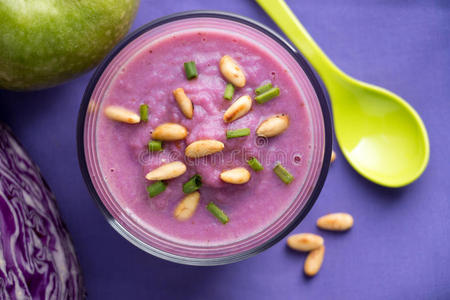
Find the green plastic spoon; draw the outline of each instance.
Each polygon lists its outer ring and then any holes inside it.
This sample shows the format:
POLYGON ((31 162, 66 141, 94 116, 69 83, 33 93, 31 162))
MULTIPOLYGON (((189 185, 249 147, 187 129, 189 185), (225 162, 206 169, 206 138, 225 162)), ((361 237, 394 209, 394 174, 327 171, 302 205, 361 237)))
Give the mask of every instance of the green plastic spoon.
POLYGON ((345 74, 331 61, 314 41, 283 0, 255 0, 259 4, 307 59, 319 74, 324 82, 331 97, 336 137, 344 155, 355 170, 368 179, 380 185, 391 187, 399 187, 407 185, 415 180, 422 174, 426 167, 429 159, 429 142, 426 129, 421 119, 415 110, 404 100, 395 94, 385 89, 355 79, 345 74))

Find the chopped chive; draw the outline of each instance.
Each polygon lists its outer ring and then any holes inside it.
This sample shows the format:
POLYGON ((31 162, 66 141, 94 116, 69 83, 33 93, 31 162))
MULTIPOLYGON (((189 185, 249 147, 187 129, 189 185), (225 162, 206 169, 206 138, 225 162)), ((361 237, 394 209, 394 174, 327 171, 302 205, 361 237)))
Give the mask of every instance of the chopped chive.
POLYGON ((165 191, 167 184, 162 181, 158 181, 148 186, 147 189, 148 193, 151 198, 156 196, 165 191))
POLYGON ((271 89, 272 88, 272 84, 271 83, 267 83, 267 84, 261 86, 255 89, 255 94, 258 95, 259 95, 271 89))
POLYGON ((226 86, 223 98, 231 101, 234 94, 235 88, 233 85, 234 84, 228 83, 226 86))
POLYGON ((294 178, 294 176, 287 171, 279 162, 274 168, 273 170, 280 179, 286 184, 288 184, 292 182, 294 178))
POLYGON ((260 104, 263 104, 274 98, 280 94, 280 91, 278 87, 275 87, 255 97, 256 102, 260 104))
POLYGON ((183 184, 183 191, 186 195, 187 194, 191 193, 199 189, 202 185, 202 178, 200 175, 196 174, 190 178, 187 182, 183 184))
POLYGON ((251 168, 255 171, 260 171, 264 169, 264 168, 260 162, 254 157, 253 157, 248 160, 247 161, 247 162, 251 168))
POLYGON ((242 129, 231 130, 227 130, 226 134, 227 138, 228 139, 242 137, 250 135, 250 129, 248 128, 240 128, 242 129))
POLYGON ((189 80, 197 77, 198 75, 195 63, 194 61, 192 61, 184 63, 184 67, 187 79, 189 80))
POLYGON ((212 202, 210 202, 206 207, 208 211, 212 213, 221 223, 225 224, 229 221, 229 217, 218 207, 212 202))
POLYGON ((141 121, 146 122, 148 121, 148 105, 146 104, 141 104, 140 107, 140 115, 141 121))
POLYGON ((162 151, 162 142, 160 141, 154 140, 150 140, 148 143, 148 148, 150 152, 162 151))

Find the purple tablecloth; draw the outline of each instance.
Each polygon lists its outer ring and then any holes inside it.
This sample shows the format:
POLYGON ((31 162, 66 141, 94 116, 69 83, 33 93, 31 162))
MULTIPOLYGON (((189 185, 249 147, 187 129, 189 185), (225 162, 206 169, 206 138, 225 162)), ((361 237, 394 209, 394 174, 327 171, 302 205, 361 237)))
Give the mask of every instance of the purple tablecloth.
MULTIPOLYGON (((355 218, 355 226, 350 232, 339 234, 320 232, 324 237, 327 248, 322 270, 315 278, 307 279, 302 272, 305 255, 288 251, 283 242, 246 261, 226 266, 208 267, 190 267, 167 262, 142 252, 124 239, 109 226, 88 193, 78 167, 75 136, 76 118, 83 92, 92 73, 56 88, 30 93, 15 93, 0 91, 0 119, 9 124, 37 164, 56 195, 62 215, 71 233, 81 264, 90 299, 306 299, 450 299, 450 64, 450 2, 446 0, 423 1, 291 0, 288 4, 328 55, 346 72, 360 79, 386 87, 408 100, 422 117, 428 129, 431 145, 430 163, 422 177, 410 186, 395 190, 379 187, 367 181, 355 173, 338 152, 338 158, 330 170, 326 184, 316 204, 295 232, 318 232, 315 223, 316 218, 328 212, 349 211, 355 218)), ((154 19, 175 12, 194 9, 214 9, 230 11, 250 17, 275 29, 276 27, 255 3, 249 0, 219 0, 152 1, 142 0, 134 28, 154 19)))

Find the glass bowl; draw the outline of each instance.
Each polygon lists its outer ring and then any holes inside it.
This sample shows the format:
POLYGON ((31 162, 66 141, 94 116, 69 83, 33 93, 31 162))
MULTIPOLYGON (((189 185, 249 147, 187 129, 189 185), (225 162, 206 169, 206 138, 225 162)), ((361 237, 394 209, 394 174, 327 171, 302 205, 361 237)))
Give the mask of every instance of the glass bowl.
POLYGON ((227 264, 248 258, 270 247, 280 240, 299 224, 309 211, 316 200, 323 186, 330 164, 332 137, 330 114, 328 108, 327 93, 320 79, 302 55, 277 34, 263 25, 244 17, 228 13, 212 11, 194 11, 170 15, 156 20, 143 26, 125 38, 101 63, 92 77, 86 89, 79 112, 77 132, 78 152, 80 166, 84 179, 91 194, 110 225, 120 234, 137 247, 155 256, 178 263, 193 265, 214 265, 227 264), (188 245, 162 237, 140 225, 124 211, 114 198, 100 169, 96 144, 96 125, 100 111, 99 107, 111 81, 123 62, 148 41, 169 34, 177 26, 182 26, 184 30, 219 29, 238 34, 243 38, 253 39, 268 49, 290 68, 293 79, 300 87, 311 117, 311 125, 313 140, 313 149, 308 174, 304 183, 299 188, 298 194, 284 212, 272 223, 257 233, 240 240, 221 245, 203 246, 188 245))

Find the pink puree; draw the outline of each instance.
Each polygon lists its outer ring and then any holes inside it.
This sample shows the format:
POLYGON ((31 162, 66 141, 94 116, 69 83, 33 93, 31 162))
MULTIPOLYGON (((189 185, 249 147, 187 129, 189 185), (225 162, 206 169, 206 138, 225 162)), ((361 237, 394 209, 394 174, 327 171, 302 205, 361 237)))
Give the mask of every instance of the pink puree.
POLYGON ((140 104, 145 103, 150 107, 149 122, 136 125, 129 125, 112 121, 101 114, 97 129, 97 145, 101 169, 111 191, 120 205, 129 216, 152 233, 178 242, 205 246, 223 244, 239 240, 256 233, 273 223, 292 202, 303 184, 309 167, 312 139, 310 128, 310 118, 299 90, 290 75, 275 57, 258 47, 255 41, 244 40, 234 35, 218 31, 208 30, 178 33, 158 41, 149 43, 126 63, 111 84, 102 104, 102 110, 109 105, 119 105, 138 112, 140 104), (231 102, 223 99, 226 82, 219 72, 218 61, 226 53, 238 61, 246 74, 247 82, 245 88, 237 89, 233 100, 246 93, 254 97, 253 89, 269 81, 280 88, 280 96, 263 105, 254 102, 252 110, 244 117, 227 125, 222 121, 223 114, 231 102), (185 161, 184 150, 187 144, 200 139, 214 139, 222 141, 225 145, 224 151, 205 158, 187 161, 188 170, 183 176, 169 181, 166 191, 150 199, 145 188, 151 183, 144 178, 147 172, 161 164, 176 160, 185 161), (193 217, 184 223, 173 218, 173 210, 183 196, 182 186, 195 172, 204 177, 200 203, 193 217), (166 142, 162 153, 154 154, 146 150, 152 128, 166 122, 174 122, 184 125, 189 131, 186 141, 166 142), (290 127, 282 135, 266 140, 256 140, 255 129, 265 118, 277 113, 287 113, 290 118, 290 127), (224 184, 219 178, 220 171, 237 166, 243 166, 249 169, 252 175, 251 181, 243 185, 224 184), (190 121, 182 115, 171 92, 181 86, 194 104, 194 117, 190 121), (296 177, 290 185, 284 184, 271 170, 278 160, 296 177), (223 226, 204 206, 212 200, 230 217, 229 223, 223 226), (185 76, 183 62, 195 60, 199 74, 198 79, 188 81, 185 76), (225 136, 226 129, 235 129, 249 127, 252 131, 251 136, 227 140, 225 136), (246 159, 252 155, 256 156, 266 168, 257 174, 246 164, 246 159))

